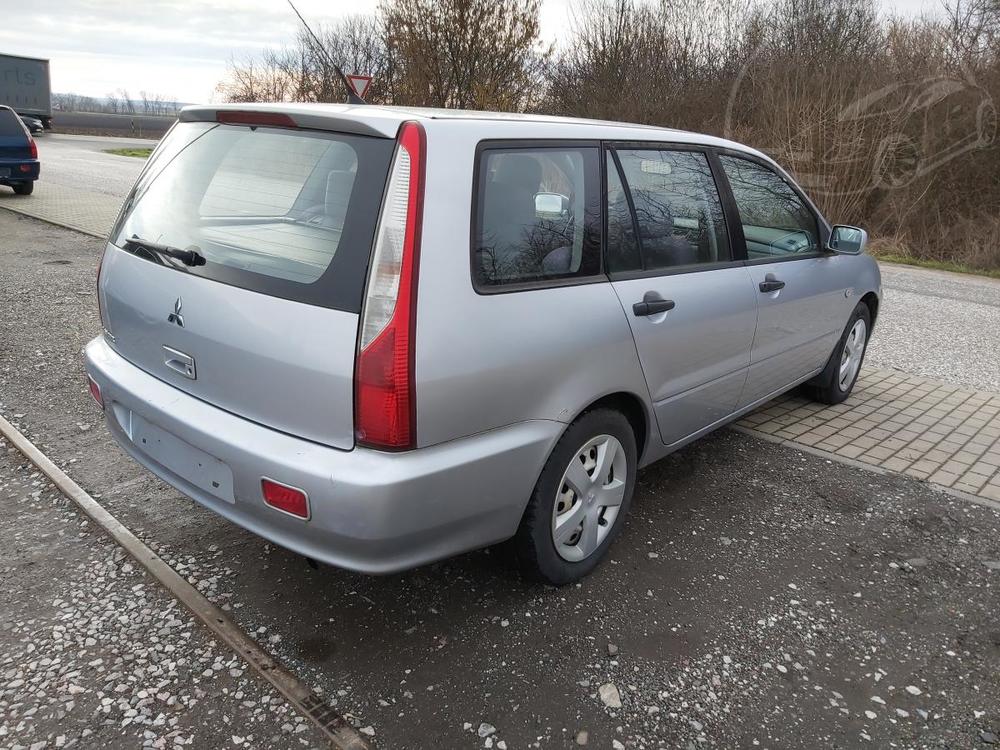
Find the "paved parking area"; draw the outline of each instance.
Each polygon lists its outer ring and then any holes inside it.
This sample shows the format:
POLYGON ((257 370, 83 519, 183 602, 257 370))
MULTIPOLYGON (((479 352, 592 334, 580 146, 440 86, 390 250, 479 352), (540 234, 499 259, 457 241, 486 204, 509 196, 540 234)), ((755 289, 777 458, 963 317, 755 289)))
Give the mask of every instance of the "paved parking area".
MULTIPOLYGON (((93 279, 101 242, 0 211, 0 235, 8 238, 0 277, 0 411, 158 553, 312 685, 320 686, 355 727, 370 729, 377 747, 579 747, 716 747, 977 747, 1000 731, 1000 631, 999 627, 1000 512, 944 493, 905 475, 881 475, 731 431, 708 437, 641 473, 630 518, 608 562, 581 585, 556 590, 519 581, 501 549, 484 550, 398 576, 373 578, 330 569, 311 570, 303 560, 219 519, 139 468, 114 445, 86 391, 79 350, 98 330, 93 279)), ((253 711, 216 690, 204 690, 205 715, 240 726, 253 722, 253 711)), ((0 707, 1 745, 24 743, 9 708, 0 707)), ((2 474, 13 490, 1 502, 18 502, 25 479, 2 474)), ((12 676, 9 702, 24 703, 25 694, 12 676)), ((69 652, 61 658, 86 675, 86 664, 69 652)), ((205 732, 210 747, 226 741, 205 732)))
POLYGON ((851 398, 843 404, 828 406, 815 403, 795 393, 785 395, 744 418, 739 424, 748 429, 887 470, 902 473, 952 489, 1000 502, 1000 394, 972 390, 923 378, 885 370, 864 369, 851 398))

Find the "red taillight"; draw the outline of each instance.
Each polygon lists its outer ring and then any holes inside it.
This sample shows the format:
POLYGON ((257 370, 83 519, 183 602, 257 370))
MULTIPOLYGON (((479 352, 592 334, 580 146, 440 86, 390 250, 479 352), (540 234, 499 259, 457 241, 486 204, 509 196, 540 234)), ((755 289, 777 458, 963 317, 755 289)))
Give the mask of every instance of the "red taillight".
POLYGON ((298 124, 288 115, 283 113, 271 112, 246 111, 221 110, 217 112, 216 119, 219 123, 258 126, 267 126, 296 128, 298 124))
POLYGON ((100 387, 96 381, 92 377, 87 375, 90 394, 100 407, 104 410, 104 403, 100 387))
POLYGON ((275 482, 269 479, 263 478, 261 482, 263 497, 267 504, 277 509, 303 519, 309 519, 310 515, 308 497, 306 493, 302 490, 275 482))
POLYGON ((426 145, 425 132, 418 122, 405 122, 400 129, 397 151, 377 233, 361 324, 361 336, 355 376, 355 431, 358 442, 369 447, 391 450, 404 450, 415 446, 414 345, 418 259, 422 217, 426 145), (401 209, 405 204, 405 223, 401 226, 401 209))
POLYGON ((29 139, 30 157, 33 159, 38 159, 38 154, 37 143, 29 135, 29 139))
POLYGON ((104 315, 101 300, 100 280, 104 257, 107 251, 105 250, 101 255, 99 259, 96 276, 97 296, 97 300, 99 316, 102 326, 106 331, 108 328, 104 315))

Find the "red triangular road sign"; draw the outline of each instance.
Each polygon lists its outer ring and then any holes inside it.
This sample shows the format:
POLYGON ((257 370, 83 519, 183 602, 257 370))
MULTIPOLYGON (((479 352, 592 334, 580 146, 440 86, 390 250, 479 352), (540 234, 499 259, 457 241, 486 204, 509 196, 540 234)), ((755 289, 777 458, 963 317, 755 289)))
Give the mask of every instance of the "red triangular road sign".
POLYGON ((360 98, 364 99, 370 87, 373 76, 367 75, 347 74, 347 78, 350 85, 354 91, 360 98))

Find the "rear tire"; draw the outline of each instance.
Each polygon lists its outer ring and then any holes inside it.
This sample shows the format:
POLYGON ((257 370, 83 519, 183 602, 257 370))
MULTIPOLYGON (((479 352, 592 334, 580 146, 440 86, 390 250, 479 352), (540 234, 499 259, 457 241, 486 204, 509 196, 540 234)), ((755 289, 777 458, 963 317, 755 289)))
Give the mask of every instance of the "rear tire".
POLYGON ((815 400, 831 405, 840 403, 846 400, 852 391, 860 372, 866 350, 871 327, 871 312, 865 302, 858 302, 823 372, 806 385, 807 392, 815 400))
POLYGON ((12 185, 14 192, 18 195, 31 195, 33 191, 34 187, 34 182, 21 183, 12 185))
POLYGON ((514 548, 520 568, 527 577, 558 586, 576 581, 590 573, 599 563, 620 531, 631 503, 637 466, 636 440, 631 425, 624 415, 614 410, 601 408, 585 413, 569 426, 554 448, 539 477, 514 540, 514 548))

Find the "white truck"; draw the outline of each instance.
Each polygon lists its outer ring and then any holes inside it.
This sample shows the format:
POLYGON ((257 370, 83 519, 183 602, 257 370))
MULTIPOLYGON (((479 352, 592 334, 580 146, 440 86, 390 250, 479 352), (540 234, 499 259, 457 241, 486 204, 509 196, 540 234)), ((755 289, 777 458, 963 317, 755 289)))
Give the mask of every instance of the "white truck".
POLYGON ((49 65, 48 59, 31 58, 0 53, 0 103, 10 107, 19 114, 38 118, 46 129, 50 129, 52 116, 49 65))

